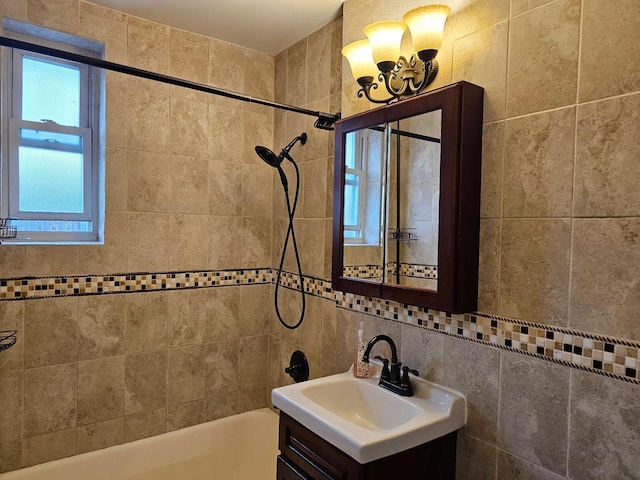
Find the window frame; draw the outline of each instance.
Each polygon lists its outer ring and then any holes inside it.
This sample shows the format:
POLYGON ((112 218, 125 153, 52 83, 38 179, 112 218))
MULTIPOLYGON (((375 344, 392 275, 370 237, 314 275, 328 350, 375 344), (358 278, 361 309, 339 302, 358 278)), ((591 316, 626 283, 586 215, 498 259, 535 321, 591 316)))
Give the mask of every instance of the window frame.
MULTIPOLYGON (((2 240, 6 244, 104 244, 104 170, 103 161, 104 147, 101 143, 104 114, 101 108, 104 104, 103 73, 99 68, 80 63, 23 50, 2 47, 2 67, 4 74, 2 80, 2 137, 8 140, 2 143, 0 163, 0 194, 1 202, 0 217, 17 218, 31 224, 33 228, 29 230, 19 229, 17 239, 2 240), (18 205, 19 186, 18 181, 18 150, 20 146, 20 129, 26 129, 79 136, 82 140, 83 170, 83 213, 21 212, 18 205), (25 57, 46 61, 57 65, 72 66, 80 70, 80 114, 78 127, 61 125, 47 119, 42 122, 22 120, 22 62, 25 57), (36 230, 38 220, 62 222, 91 222, 91 231, 36 230)), ((86 46, 87 40, 38 27, 30 27, 39 35, 25 34, 20 28, 28 29, 18 24, 18 29, 12 33, 12 37, 63 50, 99 57, 102 53, 73 45, 73 40, 86 46), (56 41, 51 39, 59 36, 63 41, 56 41)), ((89 41, 93 45, 99 43, 89 41)))
MULTIPOLYGON (((352 183, 357 187, 358 201, 357 221, 356 225, 343 225, 343 240, 345 244, 354 245, 365 244, 365 237, 364 233, 365 225, 366 196, 368 145, 367 139, 368 135, 368 130, 358 130, 360 131, 350 132, 355 134, 355 155, 354 168, 347 167, 345 161, 345 189, 347 185, 346 175, 353 175, 358 180, 352 183), (357 236, 351 237, 345 236, 347 232, 355 232, 357 236)), ((343 219, 347 216, 343 214, 343 219)))

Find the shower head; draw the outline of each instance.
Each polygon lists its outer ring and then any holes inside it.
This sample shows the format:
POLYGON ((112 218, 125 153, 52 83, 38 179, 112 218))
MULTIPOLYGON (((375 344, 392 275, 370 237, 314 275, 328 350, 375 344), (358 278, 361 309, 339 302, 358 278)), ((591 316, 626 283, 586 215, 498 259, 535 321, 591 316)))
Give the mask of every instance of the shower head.
POLYGON ((273 151, 263 146, 256 146, 255 150, 259 157, 269 165, 276 168, 279 168, 282 161, 283 157, 276 156, 273 151))
POLYGON ((282 161, 286 158, 293 162, 293 160, 289 154, 289 152, 294 145, 299 141, 303 146, 307 140, 307 133, 302 133, 301 135, 295 138, 281 151, 280 155, 276 156, 274 152, 268 148, 263 146, 256 146, 255 150, 258 156, 269 165, 277 169, 280 175, 282 184, 286 193, 288 191, 288 182, 281 165, 282 161))

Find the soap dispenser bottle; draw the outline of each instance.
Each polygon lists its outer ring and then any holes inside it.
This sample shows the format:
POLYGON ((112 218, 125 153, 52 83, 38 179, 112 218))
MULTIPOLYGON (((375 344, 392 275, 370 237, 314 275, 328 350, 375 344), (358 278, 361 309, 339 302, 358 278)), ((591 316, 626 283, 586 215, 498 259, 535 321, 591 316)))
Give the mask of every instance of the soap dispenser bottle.
POLYGON ((355 361, 354 366, 354 376, 360 378, 364 378, 368 377, 369 371, 369 363, 363 361, 364 353, 366 349, 366 345, 364 341, 364 321, 360 321, 360 327, 358 331, 358 337, 357 352, 355 361))

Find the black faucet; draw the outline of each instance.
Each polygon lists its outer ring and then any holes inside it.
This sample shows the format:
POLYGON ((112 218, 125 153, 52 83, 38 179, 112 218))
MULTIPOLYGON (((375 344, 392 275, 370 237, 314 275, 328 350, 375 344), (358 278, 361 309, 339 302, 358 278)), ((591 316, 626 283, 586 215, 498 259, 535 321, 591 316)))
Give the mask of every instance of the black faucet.
POLYGON ((383 362, 383 367, 380 378, 379 385, 384 388, 389 390, 402 396, 413 396, 413 391, 408 374, 410 372, 418 376, 418 372, 407 367, 402 367, 402 378, 400 372, 402 363, 398 362, 397 351, 394 341, 388 335, 377 335, 371 339, 368 343, 362 359, 363 362, 369 363, 369 356, 374 345, 380 341, 386 341, 389 345, 391 349, 391 363, 389 367, 389 360, 378 356, 375 357, 383 362))

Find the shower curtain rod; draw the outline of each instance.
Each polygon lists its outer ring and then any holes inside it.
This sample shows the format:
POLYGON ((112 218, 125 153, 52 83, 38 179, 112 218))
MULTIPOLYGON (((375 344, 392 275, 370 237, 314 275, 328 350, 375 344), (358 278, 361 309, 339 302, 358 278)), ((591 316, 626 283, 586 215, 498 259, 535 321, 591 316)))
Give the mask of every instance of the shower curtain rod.
POLYGON ((0 46, 10 47, 85 64, 138 77, 161 82, 246 102, 258 104, 288 111, 316 117, 315 128, 327 130, 333 130, 334 123, 340 118, 340 114, 333 114, 310 110, 279 103, 257 98, 202 84, 140 69, 79 54, 64 51, 3 36, 0 36, 0 46))

